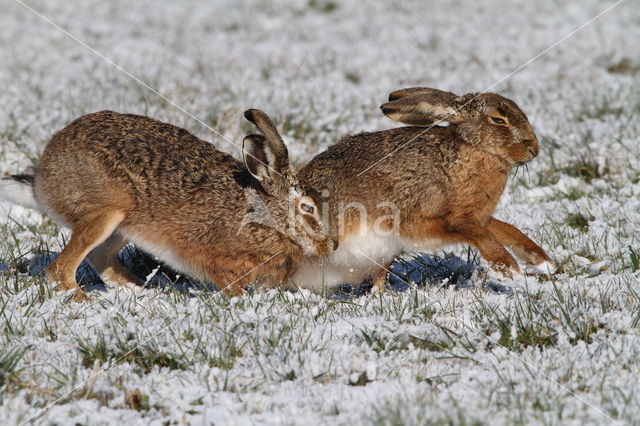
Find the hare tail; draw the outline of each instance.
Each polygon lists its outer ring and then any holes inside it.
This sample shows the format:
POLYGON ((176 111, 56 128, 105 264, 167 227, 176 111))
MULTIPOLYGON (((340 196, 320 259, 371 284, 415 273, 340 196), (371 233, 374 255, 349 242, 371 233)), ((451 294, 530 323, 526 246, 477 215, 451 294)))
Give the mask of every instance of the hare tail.
POLYGON ((41 208, 35 197, 33 188, 34 184, 34 175, 26 174, 22 174, 20 175, 12 175, 0 179, 0 201, 10 202, 30 209, 41 210, 41 208))

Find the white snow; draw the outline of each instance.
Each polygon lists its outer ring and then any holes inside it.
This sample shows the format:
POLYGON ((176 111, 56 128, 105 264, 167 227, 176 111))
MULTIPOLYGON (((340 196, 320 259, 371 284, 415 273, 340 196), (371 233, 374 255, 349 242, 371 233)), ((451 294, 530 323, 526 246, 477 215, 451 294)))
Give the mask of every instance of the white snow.
MULTIPOLYGON (((68 241, 68 233, 39 213, 2 203, 0 218, 0 418, 4 424, 20 424, 36 417, 38 424, 440 424, 582 424, 635 423, 640 415, 639 263, 640 195, 640 9, 634 1, 626 0, 491 89, 515 100, 525 110, 543 145, 539 157, 513 174, 495 216, 517 226, 547 250, 557 267, 557 274, 527 276, 495 285, 476 265, 481 259, 464 247, 417 258, 405 254, 393 267, 390 287, 409 290, 349 296, 259 289, 247 297, 229 299, 209 289, 172 285, 161 268, 153 277, 159 287, 134 290, 93 286, 89 303, 73 303, 34 273, 68 241)), ((29 0, 29 5, 235 143, 229 143, 14 1, 3 1, 0 22, 0 176, 35 167, 47 140, 76 116, 103 109, 144 114, 182 126, 240 159, 240 144, 249 128, 241 113, 251 107, 263 109, 272 117, 299 166, 343 135, 395 127, 378 109, 392 90, 419 85, 463 94, 488 88, 611 5, 613 1, 403 1, 260 0, 101 2, 29 0)))

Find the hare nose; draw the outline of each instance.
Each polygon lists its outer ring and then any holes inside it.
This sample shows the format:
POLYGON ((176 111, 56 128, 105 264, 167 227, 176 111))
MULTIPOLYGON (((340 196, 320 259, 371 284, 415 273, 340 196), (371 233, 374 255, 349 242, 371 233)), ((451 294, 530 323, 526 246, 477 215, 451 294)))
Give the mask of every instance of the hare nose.
POLYGON ((528 148, 528 152, 531 154, 532 158, 538 157, 537 156, 539 152, 539 148, 537 146, 533 146, 528 148))
POLYGON ((527 139, 521 142, 528 146, 528 151, 533 155, 531 156, 535 157, 538 155, 539 151, 539 144, 537 140, 538 139, 527 139))
POLYGON ((332 238, 333 248, 334 251, 338 248, 339 244, 339 240, 336 238, 332 238))

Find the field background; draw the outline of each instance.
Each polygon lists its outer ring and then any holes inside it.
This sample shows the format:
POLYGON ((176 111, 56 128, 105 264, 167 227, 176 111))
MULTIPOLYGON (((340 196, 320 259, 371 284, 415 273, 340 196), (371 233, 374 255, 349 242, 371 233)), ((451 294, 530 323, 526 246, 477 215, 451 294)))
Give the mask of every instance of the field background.
MULTIPOLYGON (((347 1, 303 0, 284 3, 263 1, 27 1, 31 7, 237 144, 251 127, 241 117, 245 109, 258 106, 273 116, 298 164, 304 163, 344 134, 394 127, 377 109, 392 89, 421 85, 462 93, 492 89, 515 100, 529 116, 542 142, 541 156, 512 178, 495 216, 517 225, 549 251, 561 268, 551 279, 529 277, 503 284, 519 289, 505 294, 488 290, 474 270, 475 254, 462 247, 414 261, 409 254, 403 258, 410 289, 377 295, 312 294, 308 292, 258 291, 250 297, 229 300, 212 290, 166 285, 136 291, 96 288, 89 303, 76 304, 54 291, 37 273, 49 254, 58 253, 69 235, 44 216, 4 204, 0 216, 0 417, 2 423, 83 424, 125 423, 130 424, 582 424, 635 423, 640 416, 640 284, 640 160, 640 3, 626 0, 508 78, 503 78, 611 5, 612 1, 347 1)), ((0 0, 0 175, 20 172, 35 164, 49 137, 76 116, 103 109, 144 114, 182 126, 236 156, 238 149, 18 3, 0 0)))

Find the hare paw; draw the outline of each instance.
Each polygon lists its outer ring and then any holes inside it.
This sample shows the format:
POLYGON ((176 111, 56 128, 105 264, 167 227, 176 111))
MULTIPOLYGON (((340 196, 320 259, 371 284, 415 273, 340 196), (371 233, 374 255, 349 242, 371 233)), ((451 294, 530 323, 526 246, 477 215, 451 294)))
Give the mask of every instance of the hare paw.
POLYGON ((534 265, 529 265, 527 268, 527 272, 534 274, 545 274, 552 275, 556 272, 556 268, 555 264, 551 261, 546 260, 534 265))
POLYGON ((515 280, 524 277, 524 275, 521 270, 517 265, 513 266, 508 266, 499 264, 495 264, 491 266, 488 276, 492 278, 501 279, 510 279, 515 280))

